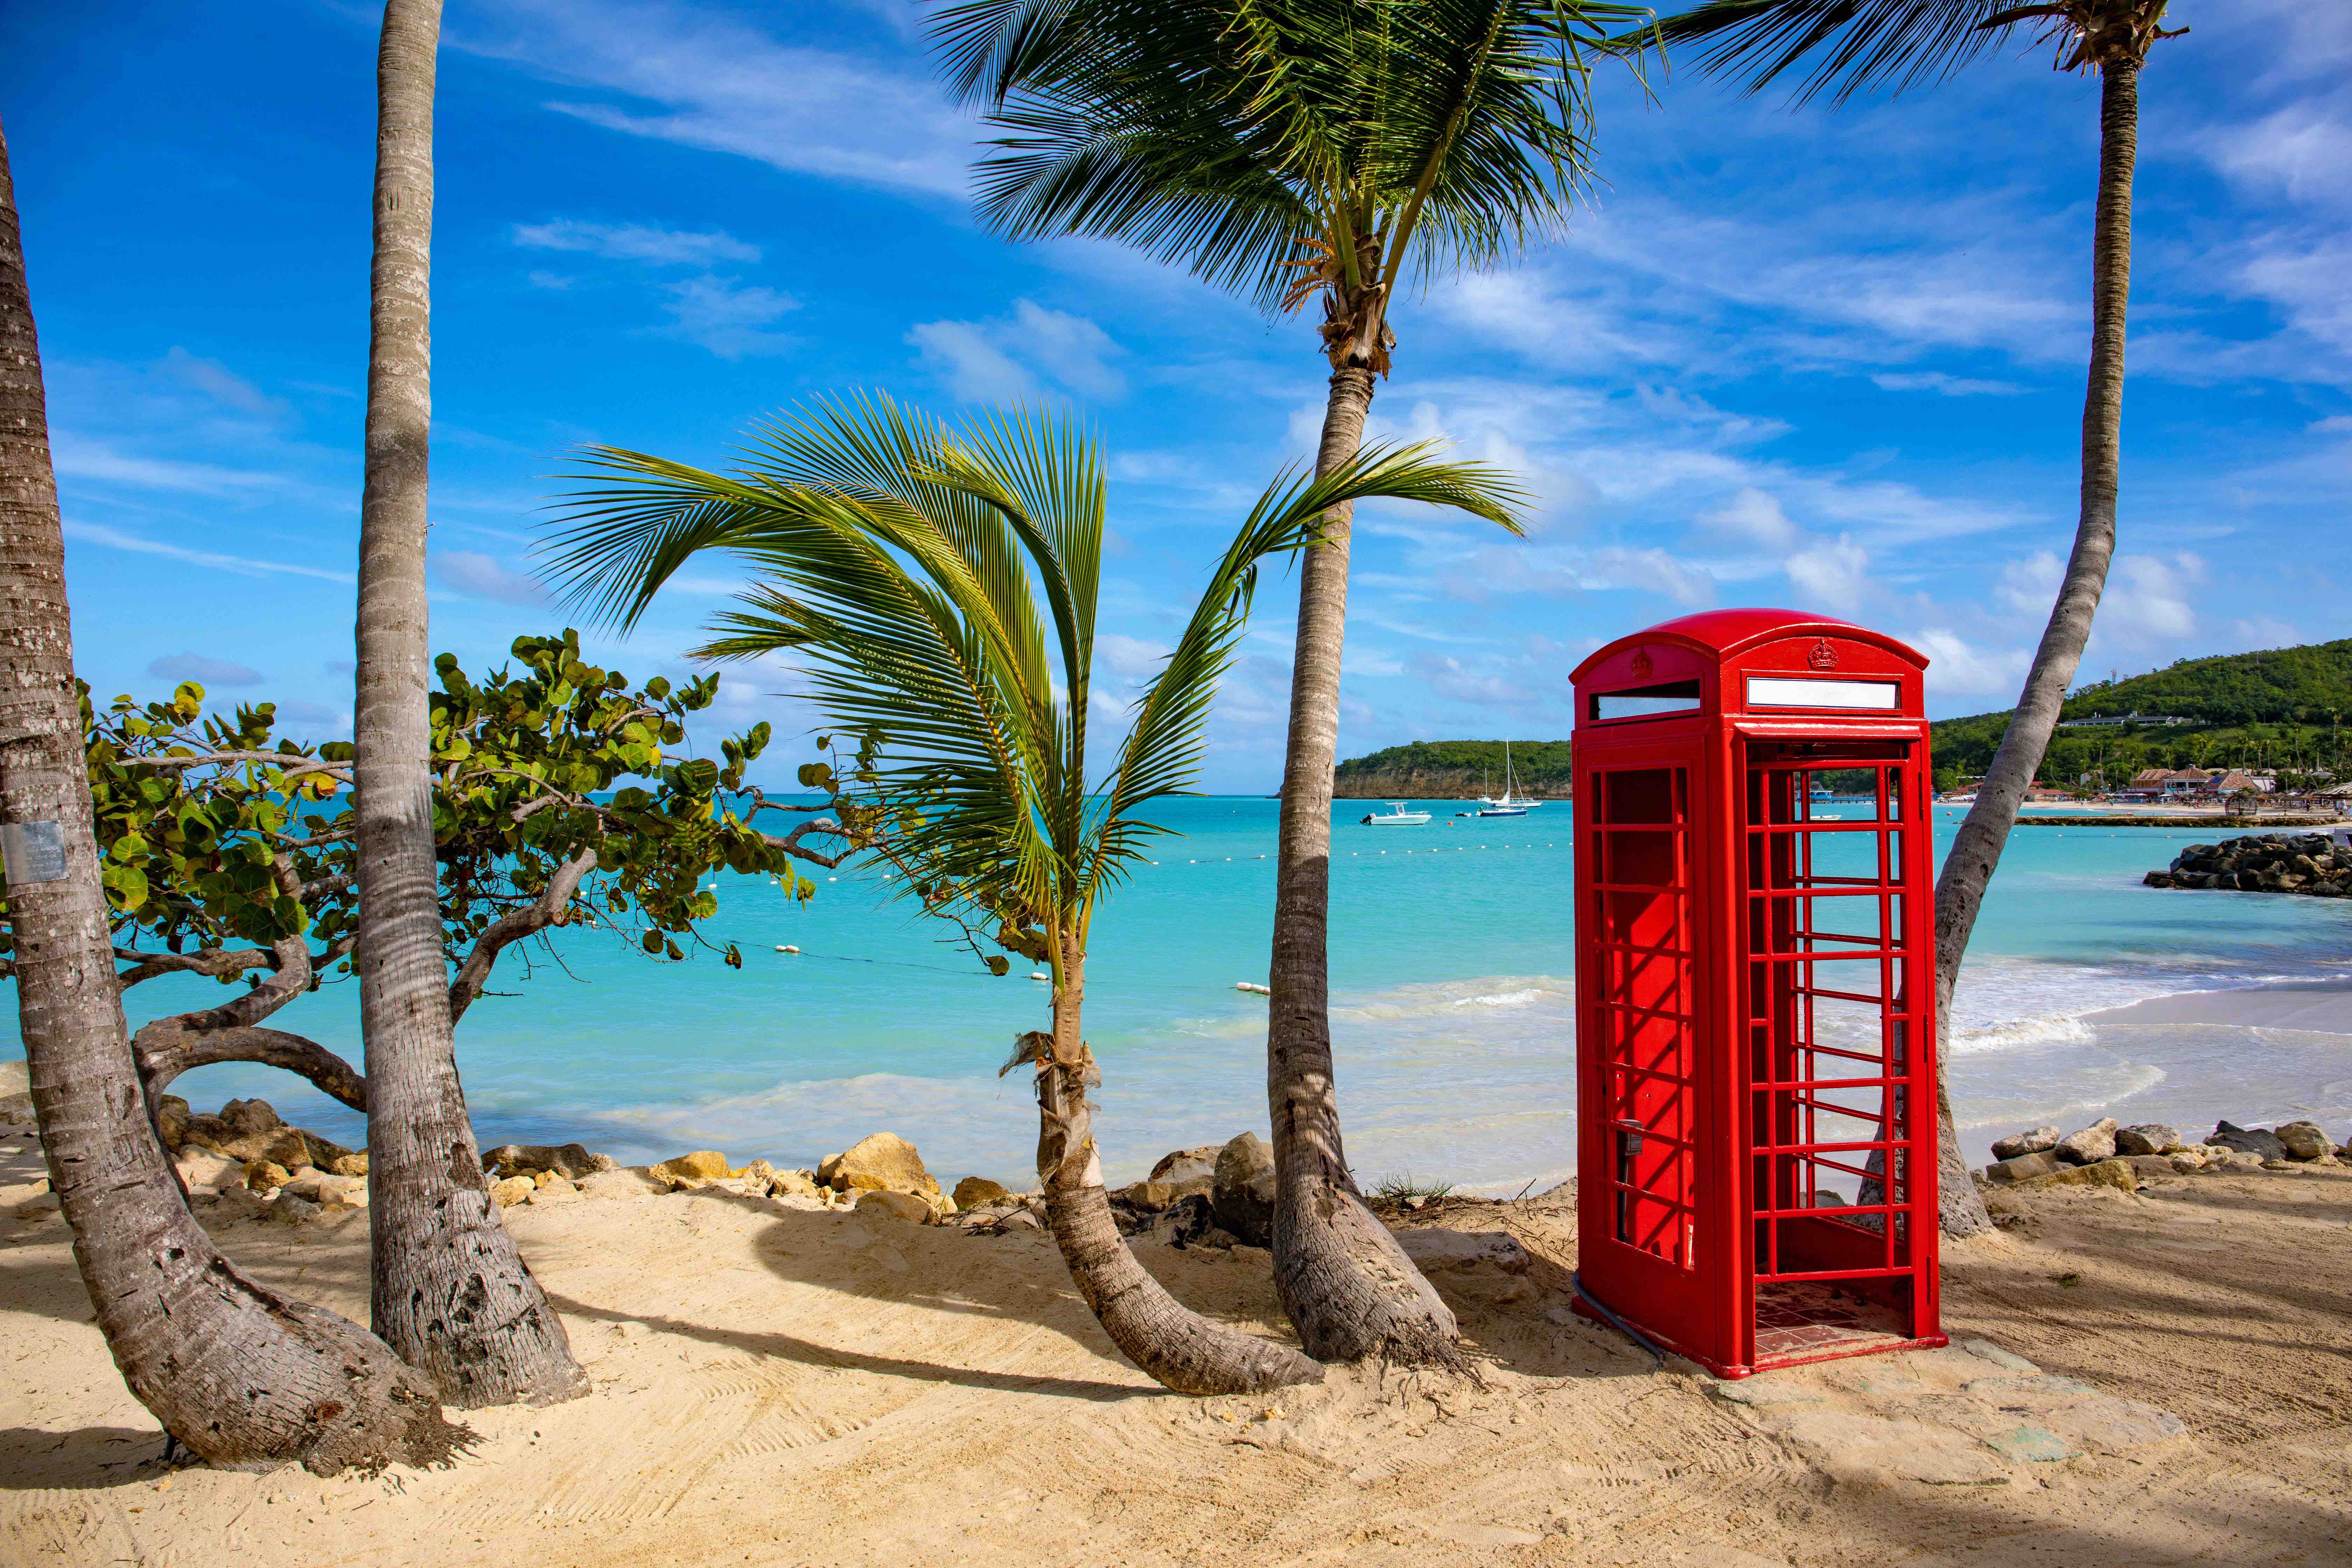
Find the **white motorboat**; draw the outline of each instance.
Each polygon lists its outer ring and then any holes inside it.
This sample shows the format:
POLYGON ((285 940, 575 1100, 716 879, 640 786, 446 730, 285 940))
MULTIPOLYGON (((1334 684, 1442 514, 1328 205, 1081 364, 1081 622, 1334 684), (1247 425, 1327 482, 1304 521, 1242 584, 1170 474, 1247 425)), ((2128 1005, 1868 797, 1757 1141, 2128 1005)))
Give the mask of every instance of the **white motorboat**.
POLYGON ((1387 813, 1370 813, 1360 818, 1361 826, 1424 826, 1432 819, 1429 812, 1410 810, 1405 801, 1386 802, 1392 808, 1387 813))

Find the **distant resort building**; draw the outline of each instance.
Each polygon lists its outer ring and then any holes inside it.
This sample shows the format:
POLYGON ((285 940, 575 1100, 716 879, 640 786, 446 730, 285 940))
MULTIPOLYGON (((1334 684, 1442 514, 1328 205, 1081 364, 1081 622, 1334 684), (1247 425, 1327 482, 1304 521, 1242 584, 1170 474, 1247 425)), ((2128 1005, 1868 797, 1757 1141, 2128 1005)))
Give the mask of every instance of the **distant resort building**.
POLYGON ((2169 727, 2191 724, 2198 721, 2188 717, 2163 715, 2144 715, 2135 712, 2126 715, 2098 715, 2061 721, 2059 728, 2119 727, 2137 725, 2169 727))
POLYGON ((2156 768, 2142 770, 2117 794, 2118 799, 2156 800, 2206 796, 2226 796, 2248 792, 2269 793, 2276 786, 2273 777, 2234 770, 2190 768, 2177 770, 2156 768))

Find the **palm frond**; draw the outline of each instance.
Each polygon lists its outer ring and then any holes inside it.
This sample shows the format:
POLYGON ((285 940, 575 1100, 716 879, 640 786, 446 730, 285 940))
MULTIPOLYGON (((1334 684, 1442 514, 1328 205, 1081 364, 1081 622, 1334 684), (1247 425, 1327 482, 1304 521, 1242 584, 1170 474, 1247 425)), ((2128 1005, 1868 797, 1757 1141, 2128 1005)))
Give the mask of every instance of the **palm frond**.
POLYGON ((1937 81, 2001 46, 2019 24, 2045 19, 2038 7, 2021 8, 2013 0, 1713 0, 1657 22, 1654 34, 1668 50, 1680 44, 1704 44, 1692 63, 1703 74, 1738 79, 1747 93, 1759 91, 1811 58, 1812 62, 1792 94, 1799 104, 1827 92, 1835 103, 1885 86, 1897 91, 1937 81))

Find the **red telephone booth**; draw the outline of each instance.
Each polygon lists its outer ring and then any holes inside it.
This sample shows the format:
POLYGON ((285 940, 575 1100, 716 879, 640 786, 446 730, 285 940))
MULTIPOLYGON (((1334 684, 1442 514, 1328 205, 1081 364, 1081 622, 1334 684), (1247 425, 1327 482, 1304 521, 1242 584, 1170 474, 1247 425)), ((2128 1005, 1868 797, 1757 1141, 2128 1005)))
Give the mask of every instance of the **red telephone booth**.
POLYGON ((1690 616, 1610 643, 1574 670, 1580 1287, 1604 1314, 1724 1376, 1877 1351, 1939 1344, 1929 737, 1922 704, 1923 656, 1888 637, 1844 623, 1782 610, 1735 609, 1690 616))

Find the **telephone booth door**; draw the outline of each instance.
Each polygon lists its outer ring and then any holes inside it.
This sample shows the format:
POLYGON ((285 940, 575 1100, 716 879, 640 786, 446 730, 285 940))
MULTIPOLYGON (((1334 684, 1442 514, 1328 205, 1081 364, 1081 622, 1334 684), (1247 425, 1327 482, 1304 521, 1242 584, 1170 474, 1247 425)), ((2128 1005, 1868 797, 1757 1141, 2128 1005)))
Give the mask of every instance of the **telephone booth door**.
POLYGON ((1914 744, 1904 741, 1748 740, 1739 747, 1739 960, 1743 992, 1754 1316, 1743 1362, 1759 1366, 1915 1340, 1934 1319, 1932 1267, 1922 1283, 1919 1227, 1936 1223, 1932 1205, 1920 1212, 1916 1119, 1935 1116, 1931 1076, 1921 1072, 1922 1013, 1934 1007, 1927 889, 1927 781, 1914 744))

